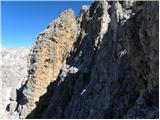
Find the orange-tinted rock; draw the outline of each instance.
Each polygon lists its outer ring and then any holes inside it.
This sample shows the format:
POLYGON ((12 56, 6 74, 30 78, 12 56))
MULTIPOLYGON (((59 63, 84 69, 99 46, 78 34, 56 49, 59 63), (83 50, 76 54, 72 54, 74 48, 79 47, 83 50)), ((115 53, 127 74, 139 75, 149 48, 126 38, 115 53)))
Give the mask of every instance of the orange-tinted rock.
POLYGON ((47 92, 47 86, 52 82, 56 80, 62 66, 62 63, 65 62, 66 57, 67 57, 69 52, 70 52, 76 37, 76 32, 77 26, 73 11, 70 9, 68 9, 60 15, 60 17, 54 21, 50 23, 49 27, 42 32, 40 34, 32 48, 30 52, 29 71, 28 79, 27 84, 26 83, 24 90, 23 88, 23 93, 28 102, 24 105, 27 106, 27 110, 22 108, 22 110, 23 114, 21 114, 21 118, 25 118, 29 112, 31 112, 36 106, 36 102, 38 102, 40 97, 41 96, 47 92))

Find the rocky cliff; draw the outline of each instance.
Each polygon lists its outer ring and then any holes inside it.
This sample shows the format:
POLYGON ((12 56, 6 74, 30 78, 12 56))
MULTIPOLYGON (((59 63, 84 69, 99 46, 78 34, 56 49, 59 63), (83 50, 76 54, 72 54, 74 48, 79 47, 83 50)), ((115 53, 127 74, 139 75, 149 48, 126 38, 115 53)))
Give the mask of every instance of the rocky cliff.
POLYGON ((159 112, 159 79, 158 75, 159 63, 159 34, 158 30, 159 26, 159 6, 158 2, 136 1, 104 1, 95 1, 89 6, 83 6, 79 16, 76 18, 73 11, 69 9, 65 11, 54 21, 49 24, 48 28, 41 32, 32 48, 30 52, 30 58, 28 70, 28 76, 27 80, 17 92, 17 97, 18 95, 16 110, 19 114, 19 118, 158 118, 159 112))

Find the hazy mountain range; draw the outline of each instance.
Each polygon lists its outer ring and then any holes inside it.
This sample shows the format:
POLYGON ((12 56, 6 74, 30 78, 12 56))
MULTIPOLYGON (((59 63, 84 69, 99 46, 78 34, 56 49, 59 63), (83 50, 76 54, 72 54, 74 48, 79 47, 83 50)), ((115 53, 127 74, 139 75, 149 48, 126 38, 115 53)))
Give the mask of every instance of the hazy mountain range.
POLYGON ((9 104, 10 97, 11 91, 12 89, 19 88, 22 81, 26 79, 25 78, 27 74, 27 61, 29 52, 29 48, 7 48, 1 47, 0 50, 1 59, 3 59, 0 61, 2 76, 1 74, 2 85, 2 89, 0 93, 2 94, 2 104, 3 115, 6 115, 6 112, 5 112, 7 104, 9 104))

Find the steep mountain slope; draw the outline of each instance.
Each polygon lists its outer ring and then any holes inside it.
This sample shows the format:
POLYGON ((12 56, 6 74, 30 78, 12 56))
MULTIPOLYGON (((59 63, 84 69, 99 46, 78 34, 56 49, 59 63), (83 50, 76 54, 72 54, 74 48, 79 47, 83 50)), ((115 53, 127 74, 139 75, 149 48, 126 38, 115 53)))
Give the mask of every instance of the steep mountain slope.
POLYGON ((7 48, 1 47, 0 49, 1 61, 0 66, 1 64, 1 68, 2 76, 1 74, 2 85, 2 89, 0 93, 2 94, 2 109, 3 117, 8 118, 8 116, 5 111, 6 109, 7 104, 9 104, 10 97, 12 97, 14 99, 13 97, 15 97, 14 94, 15 91, 16 93, 16 87, 19 88, 22 81, 26 79, 25 78, 27 75, 27 60, 29 52, 29 49, 27 48, 7 48), (11 94, 12 96, 9 95, 11 94), (12 94, 11 92, 12 90, 12 94))
POLYGON ((159 35, 158 31, 159 23, 159 9, 158 2, 136 1, 138 2, 129 1, 125 2, 111 1, 104 1, 95 1, 89 6, 83 6, 79 17, 75 18, 72 10, 70 9, 65 11, 56 20, 49 24, 48 28, 41 33, 37 39, 30 53, 30 58, 28 74, 28 78, 25 84, 19 89, 16 110, 19 114, 19 118, 158 118, 159 110, 159 99, 158 101, 159 89, 158 75, 159 61, 158 59, 159 51, 158 45, 159 41, 159 35))

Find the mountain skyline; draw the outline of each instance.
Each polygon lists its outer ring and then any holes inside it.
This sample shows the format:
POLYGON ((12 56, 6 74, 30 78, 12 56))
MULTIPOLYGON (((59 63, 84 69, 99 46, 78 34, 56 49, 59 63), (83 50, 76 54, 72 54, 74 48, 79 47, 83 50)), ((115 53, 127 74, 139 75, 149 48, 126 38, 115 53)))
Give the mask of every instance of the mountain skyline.
POLYGON ((79 13, 82 6, 83 5, 87 5, 91 3, 91 1, 42 1, 3 1, 1 2, 2 26, 2 37, 1 42, 4 47, 8 48, 25 47, 30 48, 36 39, 40 32, 44 30, 44 28, 47 28, 48 24, 49 23, 58 17, 61 12, 69 8, 73 9, 77 17, 79 13))

